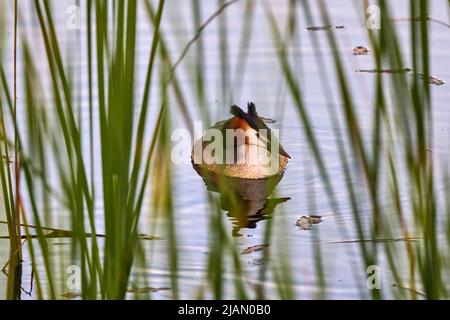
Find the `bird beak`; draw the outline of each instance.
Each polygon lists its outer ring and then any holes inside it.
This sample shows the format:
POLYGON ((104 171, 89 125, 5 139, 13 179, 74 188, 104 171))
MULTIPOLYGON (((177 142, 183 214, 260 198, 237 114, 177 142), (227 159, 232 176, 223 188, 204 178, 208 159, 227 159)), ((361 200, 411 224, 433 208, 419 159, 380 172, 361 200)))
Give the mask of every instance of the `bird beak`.
POLYGON ((286 152, 282 146, 276 139, 272 134, 270 134, 270 138, 267 137, 262 135, 259 135, 259 139, 265 147, 266 146, 267 146, 267 150, 271 151, 272 149, 271 150, 272 145, 271 138, 275 139, 275 141, 273 142, 278 144, 278 150, 279 154, 291 159, 291 156, 286 152))
POLYGON ((262 129, 267 130, 267 137, 259 136, 259 140, 265 145, 266 145, 268 150, 271 150, 271 140, 278 144, 279 154, 291 159, 290 155, 286 152, 276 138, 272 136, 270 128, 266 124, 266 122, 269 123, 273 122, 272 119, 266 118, 262 118, 257 114, 256 109, 253 103, 249 103, 248 108, 248 113, 244 112, 242 109, 235 105, 231 106, 230 111, 233 115, 240 118, 245 120, 254 130, 258 131, 262 129))
POLYGON ((291 156, 285 151, 281 145, 279 145, 279 154, 280 154, 290 159, 291 159, 291 156))

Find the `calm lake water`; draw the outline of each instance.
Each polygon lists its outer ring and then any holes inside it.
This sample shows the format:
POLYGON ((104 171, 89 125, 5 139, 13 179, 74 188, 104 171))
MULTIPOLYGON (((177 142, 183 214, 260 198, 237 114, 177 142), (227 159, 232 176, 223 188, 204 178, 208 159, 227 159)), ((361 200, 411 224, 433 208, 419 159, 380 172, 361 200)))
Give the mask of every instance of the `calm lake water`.
MULTIPOLYGON (((362 261, 358 242, 344 242, 357 238, 336 143, 337 139, 345 139, 345 132, 340 136, 335 134, 327 112, 325 90, 319 74, 316 55, 302 10, 297 10, 299 29, 293 40, 291 54, 302 89, 304 101, 313 123, 327 167, 331 175, 341 210, 339 215, 332 211, 303 133, 299 115, 286 87, 269 26, 262 5, 256 0, 253 21, 253 30, 247 52, 248 59, 245 71, 237 67, 246 1, 240 1, 226 9, 228 46, 226 60, 221 54, 218 20, 207 27, 202 35, 204 53, 203 68, 205 79, 206 105, 211 113, 212 123, 204 123, 204 128, 229 116, 228 109, 231 104, 245 106, 248 101, 254 101, 260 114, 279 120, 275 126, 280 129, 281 142, 292 159, 273 197, 290 199, 277 205, 271 217, 276 241, 271 242, 273 258, 284 256, 288 258, 294 276, 293 285, 297 299, 311 299, 317 296, 317 278, 313 247, 320 245, 327 288, 327 298, 369 298, 366 286, 367 275, 362 261), (321 215, 324 221, 308 230, 300 230, 295 224, 300 215, 321 215), (229 75, 223 84, 223 70, 228 70, 229 75)), ((200 287, 206 283, 205 276, 211 238, 209 231, 210 208, 204 183, 189 163, 174 167, 174 209, 179 246, 179 286, 181 298, 195 298, 200 287)), ((365 28, 361 1, 338 0, 326 2, 332 23, 346 28, 334 30, 358 110, 361 129, 366 133, 370 133, 374 91, 374 74, 355 73, 355 69, 374 69, 373 56, 353 56, 352 47, 370 45, 365 28)), ((69 30, 65 27, 67 6, 72 2, 58 1, 54 11, 66 57, 73 56, 72 64, 79 80, 82 120, 88 122, 88 105, 86 77, 85 32, 83 22, 81 32, 69 30)), ((144 242, 148 255, 148 269, 135 271, 148 277, 148 286, 163 288, 170 287, 170 270, 167 264, 168 241, 162 221, 158 222, 155 231, 150 228, 150 204, 148 200, 144 209, 141 233, 160 235, 164 240, 144 242)), ((186 43, 192 38, 194 31, 191 1, 172 0, 167 3, 162 29, 173 61, 177 59, 186 43)), ((433 149, 444 162, 448 162, 450 119, 450 92, 447 84, 441 86, 432 86, 435 126, 433 149)), ((431 74, 441 79, 450 81, 450 29, 430 22, 431 74)), ((194 46, 176 71, 194 121, 202 120, 195 94, 195 69, 196 47, 194 46)), ((139 21, 136 91, 138 97, 142 91, 152 34, 145 11, 140 10, 139 21)), ((39 28, 32 9, 32 1, 23 1, 23 28, 32 40, 36 61, 47 75, 39 28)), ((240 252, 250 246, 264 244, 264 233, 267 220, 260 220, 251 228, 241 228, 237 238, 240 252)), ((321 43, 320 50, 327 68, 332 97, 337 106, 340 102, 339 91, 334 80, 332 51, 327 45, 325 32, 315 31, 321 43)), ((246 284, 250 288, 258 283, 263 250, 242 256, 246 284)), ((62 270, 67 267, 70 254, 69 239, 49 240, 53 257, 60 257, 62 270)), ((396 26, 407 66, 410 49, 409 22, 397 22, 396 26)), ((271 6, 280 26, 285 27, 289 14, 288 1, 272 1, 271 6)), ((447 1, 430 1, 430 16, 438 20, 449 21, 447 1)), ((61 206, 54 203, 54 227, 70 228, 70 220, 61 206)), ((228 265, 224 265, 225 297, 234 298, 233 269, 228 265)), ((24 250, 23 289, 30 290, 32 276, 28 248, 24 250)), ((409 16, 408 1, 390 1, 393 17, 404 18, 409 16)), ((388 298, 393 281, 381 249, 379 264, 383 274, 382 286, 390 287, 386 294, 388 298)), ((201 1, 203 21, 217 9, 217 1, 201 1)), ((159 106, 156 81, 149 120, 151 131, 159 106)), ((0 267, 7 263, 9 246, 7 240, 0 240, 0 267)), ((173 99, 174 128, 185 127, 173 99)), ((96 220, 99 234, 103 231, 103 209, 98 203, 96 220)), ((234 220, 228 217, 225 210, 223 216, 227 230, 231 234, 235 231, 234 220)), ((310 1, 316 25, 321 25, 319 11, 315 1, 310 1)), ((0 297, 5 297, 7 277, 0 273, 0 297)), ((268 295, 276 296, 276 288, 272 278, 267 280, 268 295)), ((171 297, 171 291, 161 291, 153 294, 153 298, 167 299, 171 297)), ((362 202, 362 207, 367 209, 362 221, 371 218, 370 204, 362 202)), ((5 57, 8 75, 12 75, 11 53, 5 57)), ((396 260, 400 271, 405 261, 401 254, 396 260)), ((398 253, 405 252, 405 242, 398 242, 398 253)), ((101 171, 96 167, 96 183, 101 184, 101 171)), ((59 280, 63 293, 65 280, 63 271, 59 280)), ((19 96, 19 110, 24 110, 24 99, 19 96)), ((0 235, 7 235, 6 226, 0 225, 0 235)), ((33 291, 30 296, 24 293, 23 299, 36 297, 33 291)), ((99 160, 100 149, 94 157, 99 160)), ((6 52, 12 52, 7 43, 6 52)))

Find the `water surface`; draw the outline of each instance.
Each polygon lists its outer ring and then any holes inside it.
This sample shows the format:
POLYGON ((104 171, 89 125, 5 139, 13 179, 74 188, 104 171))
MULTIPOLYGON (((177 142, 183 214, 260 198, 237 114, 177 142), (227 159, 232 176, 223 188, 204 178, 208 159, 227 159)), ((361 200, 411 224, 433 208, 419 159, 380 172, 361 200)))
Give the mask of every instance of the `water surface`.
MULTIPOLYGON (((230 104, 245 106, 248 101, 254 101, 261 115, 277 119, 282 143, 292 159, 272 198, 290 198, 278 204, 270 215, 273 224, 274 242, 269 244, 274 261, 261 261, 264 250, 242 255, 245 282, 250 290, 258 283, 260 264, 277 263, 277 257, 286 256, 293 272, 293 286, 297 299, 311 299, 317 297, 318 291, 314 249, 320 245, 328 298, 368 298, 365 268, 362 261, 358 242, 343 242, 357 238, 336 143, 337 139, 347 140, 345 130, 340 136, 334 133, 327 110, 327 101, 316 58, 317 50, 313 46, 311 35, 302 10, 297 10, 298 31, 293 37, 290 53, 303 94, 303 99, 314 126, 341 210, 338 214, 332 211, 303 133, 300 118, 286 86, 263 7, 256 1, 252 23, 253 28, 247 53, 248 59, 245 69, 237 68, 244 17, 245 0, 228 7, 226 13, 228 47, 225 56, 219 40, 219 25, 217 20, 208 26, 202 35, 204 54, 202 68, 205 79, 205 105, 211 112, 211 123, 204 123, 205 129, 217 121, 227 118, 230 104), (295 223, 301 215, 321 215, 324 221, 308 230, 300 230, 295 223)), ((174 209, 179 247, 179 289, 181 298, 193 298, 206 283, 206 267, 212 235, 209 226, 211 211, 204 182, 188 162, 174 167, 174 209)), ((374 67, 372 56, 353 56, 352 47, 370 45, 365 28, 363 14, 358 1, 339 0, 326 2, 333 24, 346 26, 334 31, 358 110, 359 122, 363 132, 370 133, 374 95, 374 74, 354 73, 358 69, 370 69, 374 67)), ((150 287, 170 288, 170 270, 167 264, 168 240, 163 220, 158 220, 155 230, 151 228, 150 202, 145 202, 141 233, 155 232, 164 239, 144 242, 148 255, 148 269, 135 271, 146 276, 150 287)), ((88 122, 88 104, 86 78, 85 30, 75 31, 65 29, 65 3, 55 4, 55 16, 66 56, 74 55, 73 68, 78 71, 82 120, 88 122)), ((173 62, 178 58, 183 48, 194 34, 191 3, 187 1, 168 1, 162 28, 173 62)), ((431 87, 435 124, 433 149, 443 161, 448 161, 450 112, 448 106, 450 95, 447 85, 431 87)), ((433 75, 448 81, 450 77, 449 59, 450 30, 440 25, 430 23, 431 70, 433 75)), ((196 48, 194 45, 176 72, 187 100, 187 105, 194 121, 201 121, 195 87, 196 48)), ((268 220, 262 219, 248 228, 241 228, 236 235, 235 222, 223 209, 223 219, 227 231, 236 238, 240 251, 251 246, 264 244, 264 233, 268 220)), ((152 35, 145 12, 141 9, 139 20, 136 90, 138 97, 142 90, 152 35)), ((337 107, 341 103, 337 83, 334 79, 332 51, 327 44, 325 32, 316 31, 321 45, 319 49, 327 66, 330 89, 329 95, 337 107)), ((69 239, 50 240, 52 255, 61 257, 63 271, 70 255, 69 239)), ((290 13, 287 1, 272 1, 271 5, 279 25, 284 30, 290 13)), ((408 57, 411 50, 408 22, 397 22, 396 26, 404 56, 408 57)), ((446 1, 431 1, 430 17, 448 22, 446 1)), ((224 264, 225 298, 235 297, 233 280, 235 276, 230 264, 224 264)), ((389 1, 393 17, 403 18, 409 16, 408 1, 389 1)), ((41 36, 35 19, 24 9, 23 20, 30 39, 41 36)), ((54 204, 54 227, 70 228, 70 221, 61 207, 54 204)), ((32 280, 29 252, 24 249, 23 288, 29 290, 32 280)), ((149 125, 151 131, 159 106, 156 81, 151 102, 149 125)), ((382 285, 389 287, 394 283, 382 253, 378 264, 384 272, 382 285)), ((35 38, 35 56, 40 68, 46 69, 42 43, 35 38)), ((217 1, 204 1, 201 8, 203 21, 217 9, 217 1)), ((7 240, 0 240, 0 266, 7 262, 9 246, 7 240)), ((173 99, 174 128, 186 127, 173 99)), ((99 201, 96 220, 99 234, 103 231, 103 212, 99 201)), ((363 220, 372 218, 369 203, 362 197, 363 220)), ((276 284, 269 277, 266 281, 268 296, 276 296, 276 284)), ((154 298, 171 298, 171 290, 165 290, 152 294, 154 298)), ((6 277, 0 274, 0 296, 5 297, 6 277)), ((321 25, 319 9, 311 2, 312 16, 321 25)), ((97 166, 95 178, 97 183, 101 183, 101 171, 97 166)), ((397 261, 400 270, 406 262, 400 255, 397 261)), ((398 242, 399 252, 405 252, 405 242, 398 242)), ((19 110, 24 111, 24 100, 19 96, 19 110)), ((64 293, 64 278, 62 274, 59 280, 64 293)), ((95 159, 99 160, 100 149, 96 149, 95 159)), ((1 234, 6 234, 7 229, 0 225, 1 234)), ((30 296, 24 293, 23 298, 34 298, 35 292, 30 296)), ((38 269, 44 267, 38 262, 38 269)))

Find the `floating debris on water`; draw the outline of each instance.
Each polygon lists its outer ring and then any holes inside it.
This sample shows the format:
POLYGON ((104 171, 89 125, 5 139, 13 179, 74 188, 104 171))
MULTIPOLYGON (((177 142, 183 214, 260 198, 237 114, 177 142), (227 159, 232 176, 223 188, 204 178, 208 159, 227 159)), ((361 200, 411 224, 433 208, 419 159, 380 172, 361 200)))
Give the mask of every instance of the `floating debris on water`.
POLYGON ((411 237, 391 238, 386 238, 366 239, 354 239, 342 240, 332 241, 320 242, 323 244, 335 244, 354 243, 359 243, 372 242, 376 243, 389 242, 396 242, 400 241, 411 242, 415 242, 422 238, 421 237, 415 236, 409 236, 411 237))
POLYGON ((252 259, 247 263, 250 265, 258 266, 264 264, 265 262, 266 261, 262 258, 255 258, 257 259, 252 259))
POLYGON ((269 244, 259 244, 261 245, 256 245, 245 248, 241 253, 242 254, 249 254, 255 252, 260 251, 267 247, 269 247, 269 244))
POLYGON ((367 47, 361 46, 357 46, 352 49, 354 55, 368 55, 370 51, 367 47))
POLYGON ((367 73, 407 73, 412 71, 412 69, 410 68, 404 68, 402 69, 362 69, 356 70, 356 72, 367 73))
POLYGON ((139 234, 140 239, 143 240, 163 240, 163 238, 158 236, 149 235, 143 234, 139 234))
POLYGON ((445 27, 450 28, 450 24, 447 23, 441 20, 435 19, 428 15, 424 16, 408 17, 402 18, 390 19, 389 21, 392 23, 407 21, 417 21, 415 22, 429 21, 440 25, 445 27))
MULTIPOLYGON (((50 238, 70 238, 74 237, 74 233, 72 231, 66 230, 55 230, 45 235, 45 237, 50 238)), ((164 239, 158 236, 155 236, 143 234, 139 234, 139 238, 142 240, 162 240, 164 239)), ((105 236, 101 234, 97 234, 96 237, 100 238, 105 237, 105 236)), ((90 234, 86 234, 86 237, 91 237, 94 235, 90 234)))
POLYGON ((55 246, 61 246, 68 245, 72 244, 69 242, 56 242, 54 243, 51 244, 55 246))
POLYGON ((72 231, 64 230, 54 230, 44 236, 47 238, 70 238, 74 237, 74 233, 72 231))
POLYGON ((411 291, 421 296, 426 298, 427 297, 425 293, 421 291, 413 289, 408 287, 402 286, 396 283, 392 283, 392 287, 396 287, 400 289, 403 289, 411 291))
POLYGON ((63 293, 61 296, 65 298, 72 299, 76 298, 81 297, 81 293, 79 292, 72 291, 68 291, 68 292, 63 293))
POLYGON ((328 25, 324 26, 311 26, 306 28, 307 30, 312 31, 328 30, 332 28, 332 25, 328 25))
POLYGON ((306 30, 313 31, 320 31, 334 29, 332 28, 338 29, 342 29, 346 26, 342 25, 335 25, 337 26, 330 25, 326 25, 324 26, 314 26, 306 27, 306 30))
POLYGON ((445 82, 444 81, 440 79, 430 75, 428 76, 426 76, 421 73, 415 73, 415 75, 421 79, 426 80, 431 84, 440 86, 441 85, 445 84, 445 82))
POLYGON ((309 216, 303 215, 296 221, 296 226, 297 226, 302 230, 310 230, 314 224, 318 224, 322 222, 322 218, 321 216, 313 215, 309 216))
POLYGON ((166 291, 171 290, 170 288, 162 287, 161 288, 157 287, 145 287, 141 288, 128 288, 127 291, 129 293, 153 293, 162 291, 166 291))
POLYGON ((367 73, 411 73, 421 79, 429 82, 430 84, 439 86, 445 84, 445 81, 442 80, 436 77, 430 75, 426 76, 423 74, 418 72, 414 72, 411 68, 405 68, 401 69, 362 69, 356 70, 356 72, 367 73))

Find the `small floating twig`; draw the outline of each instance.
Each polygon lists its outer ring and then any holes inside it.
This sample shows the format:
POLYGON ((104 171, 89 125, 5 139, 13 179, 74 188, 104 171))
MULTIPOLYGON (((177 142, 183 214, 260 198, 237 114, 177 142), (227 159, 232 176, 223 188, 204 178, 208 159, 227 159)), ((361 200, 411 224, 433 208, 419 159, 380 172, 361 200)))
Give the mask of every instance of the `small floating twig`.
POLYGON ((412 72, 412 74, 418 77, 418 78, 429 82, 430 84, 439 86, 445 84, 445 81, 442 80, 436 77, 429 75, 427 76, 419 72, 415 72, 410 68, 404 68, 402 69, 362 69, 356 70, 356 72, 365 73, 393 73, 391 74, 398 73, 408 73, 412 72))
POLYGON ((163 238, 162 237, 150 235, 140 234, 139 237, 141 240, 163 240, 163 238))
MULTIPOLYGON (((162 288, 154 287, 144 287, 142 288, 128 288, 127 291, 129 293, 149 293, 149 292, 153 293, 163 291, 171 290, 170 288, 160 287, 162 288)), ((81 292, 73 291, 69 291, 62 294, 60 295, 63 297, 69 299, 73 299, 81 297, 81 292)))
POLYGON ((399 284, 393 283, 392 286, 395 287, 400 288, 398 289, 403 289, 411 291, 417 294, 426 298, 427 297, 425 293, 418 290, 413 289, 408 287, 397 285, 399 284))
MULTIPOLYGON (((43 236, 46 238, 74 238, 74 232, 69 230, 59 229, 41 226, 39 227, 34 225, 20 224, 21 227, 25 227, 35 229, 39 228, 42 230, 48 231, 50 232, 43 236)), ((142 240, 162 240, 163 238, 156 236, 149 235, 143 234, 139 234, 139 238, 142 240)), ((25 240, 38 238, 38 235, 22 235, 20 239, 25 239, 25 240)), ((102 234, 96 234, 86 233, 85 236, 88 237, 92 237, 94 236, 99 238, 103 238, 106 236, 102 234)), ((9 239, 9 236, 0 236, 0 239, 9 239)), ((0 220, 0 224, 8 224, 8 222, 0 220)))
POLYGON ((391 19, 390 22, 395 23, 395 22, 412 21, 420 22, 421 21, 428 21, 436 23, 448 28, 450 28, 450 24, 447 23, 443 21, 436 19, 433 18, 429 16, 421 17, 423 16, 416 16, 418 17, 413 17, 399 18, 391 19))
POLYGON ((249 254, 255 252, 260 251, 267 247, 269 247, 269 244, 259 244, 261 245, 256 245, 245 248, 241 253, 242 255, 247 254, 249 254))
POLYGON ((431 84, 440 86, 441 85, 445 84, 445 82, 444 81, 440 79, 430 75, 426 76, 421 73, 415 73, 415 75, 421 79, 428 81, 431 84))
POLYGON ((306 27, 306 30, 311 31, 318 31, 329 30, 334 28, 335 29, 342 29, 346 26, 342 25, 335 25, 337 26, 329 25, 325 25, 323 26, 314 26, 306 27))
POLYGON ((407 73, 412 71, 412 69, 410 68, 404 68, 402 69, 362 69, 356 70, 356 72, 367 73, 407 73))
POLYGON ((144 287, 142 288, 128 288, 127 291, 129 293, 150 293, 148 292, 154 293, 162 291, 167 291, 172 289, 165 287, 144 287))
MULTIPOLYGON (((52 239, 61 238, 73 238, 75 237, 73 232, 72 231, 68 231, 62 230, 64 232, 51 232, 45 235, 44 234, 44 238, 52 239)), ((163 238, 157 236, 143 235, 139 235, 139 239, 142 240, 163 240, 163 238)), ((26 240, 35 239, 39 238, 39 236, 37 235, 21 235, 20 239, 26 240)), ((0 236, 0 240, 5 240, 10 239, 10 236, 0 236)), ((100 238, 105 238, 106 236, 102 234, 96 234, 95 237, 100 238)), ((86 238, 90 238, 94 236, 93 234, 87 233, 85 235, 86 238)), ((58 243, 55 245, 62 245, 67 243, 58 243)))
POLYGON ((69 292, 66 292, 60 295, 63 297, 68 299, 72 299, 81 297, 81 293, 79 292, 71 291, 67 291, 69 292))
POLYGON ((348 243, 352 243, 373 242, 387 242, 408 241, 412 241, 410 242, 416 241, 420 239, 420 237, 408 237, 406 238, 387 238, 367 239, 358 239, 340 240, 336 241, 320 242, 323 244, 333 244, 348 243))
POLYGON ((265 259, 263 258, 255 258, 257 259, 253 259, 249 261, 248 260, 248 264, 254 266, 259 266, 264 264, 265 263, 265 259))

